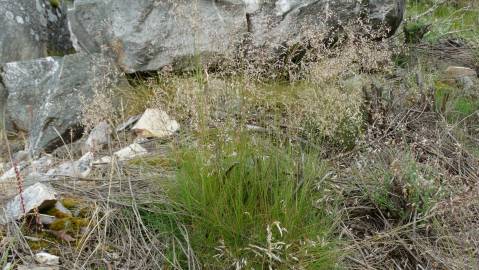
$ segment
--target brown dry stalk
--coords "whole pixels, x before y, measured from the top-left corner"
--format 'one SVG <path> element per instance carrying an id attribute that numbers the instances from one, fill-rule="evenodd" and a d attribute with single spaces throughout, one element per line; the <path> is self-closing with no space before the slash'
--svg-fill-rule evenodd
<path id="1" fill-rule="evenodd" d="M 25 203 L 24 204 L 23 191 L 24 186 L 23 183 L 23 179 L 21 175 L 17 165 L 15 161 L 11 158 L 12 161 L 12 165 L 14 169 L 16 177 L 17 186 L 19 194 L 21 206 L 23 214 L 26 214 Z"/>
<path id="2" fill-rule="evenodd" d="M 21 206 L 23 214 L 26 214 L 25 203 L 24 204 L 23 191 L 24 187 L 23 183 L 23 179 L 21 175 L 17 165 L 13 158 L 11 151 L 10 145 L 6 134 L 4 134 L 5 139 L 5 143 L 7 147 L 8 155 L 13 168 L 15 172 L 16 178 L 17 187 L 20 199 Z"/>

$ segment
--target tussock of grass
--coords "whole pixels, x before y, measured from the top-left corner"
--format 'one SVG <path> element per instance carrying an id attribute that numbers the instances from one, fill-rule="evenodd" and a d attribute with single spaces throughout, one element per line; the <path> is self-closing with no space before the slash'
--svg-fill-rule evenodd
<path id="1" fill-rule="evenodd" d="M 272 143 L 266 138 L 244 135 L 233 137 L 230 141 L 214 143 L 206 148 L 185 149 L 179 153 L 178 172 L 175 181 L 168 186 L 167 191 L 171 209 L 168 213 L 173 213 L 174 224 L 183 224 L 188 230 L 188 239 L 182 239 L 188 242 L 205 269 L 226 269 L 230 267 L 241 269 L 327 269 L 334 269 L 338 255 L 335 241 L 332 234 L 334 229 L 332 217 L 319 206 L 314 204 L 321 195 L 321 188 L 314 186 L 325 174 L 325 165 L 313 154 L 299 153 L 297 148 L 291 146 L 281 147 Z M 164 223 L 156 221 L 150 213 L 147 218 L 150 224 L 162 224 L 161 229 L 165 229 Z M 158 219 L 166 220 L 164 216 L 157 216 Z"/>

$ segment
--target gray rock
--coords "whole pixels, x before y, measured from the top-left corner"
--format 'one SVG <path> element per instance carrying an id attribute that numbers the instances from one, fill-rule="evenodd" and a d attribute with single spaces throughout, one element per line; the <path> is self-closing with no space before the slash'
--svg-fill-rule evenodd
<path id="1" fill-rule="evenodd" d="M 82 138 L 70 144 L 60 146 L 53 151 L 52 154 L 54 157 L 60 160 L 68 160 L 77 159 L 81 157 L 84 153 L 82 153 L 82 148 L 87 138 L 83 137 Z"/>
<path id="2" fill-rule="evenodd" d="M 27 187 L 32 185 L 36 183 L 42 182 L 46 183 L 52 181 L 53 179 L 45 173 L 43 172 L 36 172 L 34 171 L 24 176 L 24 185 Z"/>
<path id="3" fill-rule="evenodd" d="M 48 34 L 47 52 L 49 56 L 60 56 L 74 53 L 75 51 L 71 40 L 67 17 L 67 1 L 60 1 L 60 6 L 52 6 L 52 1 L 48 0 L 42 0 L 44 4 L 45 8 L 45 16 L 47 19 L 47 36 Z"/>
<path id="4" fill-rule="evenodd" d="M 76 161 L 67 161 L 59 165 L 58 167 L 54 168 L 47 172 L 47 175 L 53 177 L 57 176 L 78 177 L 87 177 L 91 171 L 92 164 L 94 159 L 93 153 L 89 152 Z"/>
<path id="5" fill-rule="evenodd" d="M 376 0 L 362 1 L 340 0 L 275 0 L 271 1 L 249 0 L 224 0 L 220 1 L 200 0 L 193 5 L 188 0 L 167 1 L 145 0 L 134 1 L 130 0 L 77 0 L 68 15 L 72 39 L 76 49 L 89 52 L 105 52 L 112 56 L 126 72 L 158 70 L 166 66 L 187 67 L 195 55 L 206 56 L 206 61 L 218 61 L 217 56 L 237 52 L 237 45 L 243 43 L 247 35 L 256 46 L 280 47 L 288 43 L 297 42 L 317 32 L 329 32 L 341 23 L 352 23 L 361 18 L 366 17 L 373 28 L 379 28 L 383 23 L 390 29 L 389 36 L 397 29 L 402 20 L 406 0 Z"/>
<path id="6" fill-rule="evenodd" d="M 96 152 L 104 147 L 110 143 L 110 138 L 112 131 L 111 127 L 110 126 L 106 121 L 102 121 L 92 130 L 88 136 L 88 137 L 83 145 L 82 150 L 83 153 L 92 152 Z"/>
<path id="7" fill-rule="evenodd" d="M 113 159 L 109 156 L 105 156 L 101 158 L 96 160 L 92 163 L 95 166 L 99 166 L 107 164 L 111 164 L 112 160 Z"/>
<path id="8" fill-rule="evenodd" d="M 140 119 L 142 115 L 137 115 L 129 117 L 125 122 L 124 122 L 117 126 L 118 127 L 114 130 L 118 133 L 123 131 L 127 131 L 131 129 L 134 124 Z"/>
<path id="9" fill-rule="evenodd" d="M 51 224 L 57 220 L 58 219 L 54 216 L 43 214 L 40 213 L 39 215 L 40 223 L 46 225 L 47 225 Z"/>
<path id="10" fill-rule="evenodd" d="M 8 119 L 17 131 L 23 131 L 29 134 L 28 143 L 28 149 L 34 156 L 42 150 L 49 152 L 59 146 L 76 139 L 82 134 L 82 127 L 80 123 L 80 118 L 82 110 L 81 106 L 93 98 L 95 91 L 102 91 L 118 82 L 118 75 L 108 62 L 104 61 L 100 55 L 73 54 L 62 57 L 50 57 L 27 61 L 7 63 L 3 65 L 2 79 L 8 93 L 6 112 Z"/>
<path id="11" fill-rule="evenodd" d="M 48 156 L 44 156 L 34 161 L 27 160 L 19 161 L 16 165 L 17 170 L 22 178 L 24 178 L 24 185 L 27 186 L 38 182 L 42 180 L 42 176 L 50 169 L 53 164 L 53 160 Z M 12 179 L 16 179 L 16 173 L 14 167 L 10 167 L 0 178 L 0 183 L 8 181 L 12 181 Z"/>
<path id="12" fill-rule="evenodd" d="M 31 166 L 28 168 L 29 170 L 28 174 L 33 173 L 40 173 L 38 174 L 46 173 L 51 167 L 54 163 L 54 162 L 51 156 L 50 155 L 46 155 L 42 157 L 31 162 Z"/>
<path id="13" fill-rule="evenodd" d="M 105 49 L 114 56 L 119 65 L 127 72 L 157 70 L 167 65 L 186 62 L 196 54 L 209 55 L 223 54 L 233 47 L 233 43 L 247 31 L 244 3 L 240 0 L 224 0 L 220 1 L 200 0 L 193 5 L 190 0 L 165 1 L 147 0 L 132 1 L 128 0 L 80 0 L 74 2 L 74 8 L 70 10 L 68 16 L 73 39 L 77 41 L 75 45 L 77 50 L 93 52 L 99 52 Z"/>
<path id="14" fill-rule="evenodd" d="M 146 109 L 141 117 L 136 124 L 132 127 L 132 131 L 140 137 L 146 138 L 153 137 L 160 138 L 164 138 L 172 135 L 179 130 L 180 126 L 177 121 L 171 118 L 166 112 L 159 109 Z"/>
<path id="15" fill-rule="evenodd" d="M 401 25 L 406 8 L 406 0 L 369 0 L 367 7 L 367 17 L 370 21 L 374 28 L 378 28 L 384 26 L 390 29 L 388 31 L 388 36 L 394 34 L 399 27 Z"/>
<path id="16" fill-rule="evenodd" d="M 2 270 L 13 270 L 13 264 L 10 262 L 6 262 L 3 267 Z"/>
<path id="17" fill-rule="evenodd" d="M 464 90 L 469 91 L 473 89 L 477 82 L 477 80 L 475 77 L 471 77 L 465 76 L 466 77 L 461 77 L 457 79 L 456 80 L 459 86 L 463 88 Z"/>
<path id="18" fill-rule="evenodd" d="M 59 265 L 60 261 L 60 259 L 58 256 L 54 255 L 44 252 L 40 252 L 36 254 L 35 255 L 35 261 L 42 265 L 50 265 L 48 266 L 55 265 Z"/>
<path id="19" fill-rule="evenodd" d="M 64 6 L 56 8 L 51 7 L 48 0 L 17 0 L 13 1 L 0 1 L 0 23 L 2 31 L 0 31 L 0 63 L 32 59 L 47 56 L 49 51 L 53 51 L 64 54 L 72 50 L 72 45 L 69 36 L 68 26 L 64 10 Z"/>
<path id="20" fill-rule="evenodd" d="M 61 268 L 58 266 L 42 266 L 30 264 L 31 265 L 18 265 L 18 266 L 17 270 L 58 270 Z"/>
<path id="21" fill-rule="evenodd" d="M 44 208 L 49 208 L 53 206 L 57 200 L 57 193 L 48 185 L 40 183 L 37 183 L 27 188 L 20 194 L 16 196 L 6 204 L 5 209 L 5 220 L 2 220 L 3 223 L 12 221 L 17 220 L 21 218 L 27 213 L 28 213 L 37 207 L 40 211 Z"/>
<path id="22" fill-rule="evenodd" d="M 455 66 L 450 66 L 446 69 L 445 74 L 446 79 L 459 79 L 465 77 L 469 77 L 476 78 L 477 76 L 477 72 L 473 69 L 467 67 Z"/>
<path id="23" fill-rule="evenodd" d="M 1 177 L 0 175 L 0 182 L 7 181 L 5 180 L 17 178 L 16 177 L 16 171 L 20 172 L 29 166 L 28 162 L 24 161 L 17 164 L 16 165 L 16 170 L 15 169 L 13 166 L 8 169 Z"/>
<path id="24" fill-rule="evenodd" d="M 60 213 L 66 216 L 72 216 L 72 212 L 67 208 L 59 201 L 57 201 L 54 206 L 55 209 Z"/>
<path id="25" fill-rule="evenodd" d="M 123 161 L 128 160 L 146 155 L 147 153 L 148 155 L 148 151 L 139 144 L 138 143 L 134 143 L 130 145 L 121 149 L 114 153 L 114 155 L 119 161 Z M 104 160 L 107 161 L 111 161 L 111 159 L 109 160 Z"/>
<path id="26" fill-rule="evenodd" d="M 13 161 L 19 163 L 17 162 L 26 161 L 31 157 L 29 157 L 29 153 L 27 151 L 21 150 L 23 151 L 19 151 L 14 154 L 13 155 Z"/>
<path id="27" fill-rule="evenodd" d="M 26 0 L 21 0 L 17 1 L 0 1 L 0 23 L 2 30 L 0 33 L 0 63 L 30 59 L 46 56 L 47 50 L 47 35 L 46 33 L 47 21 L 44 15 L 44 9 L 40 1 Z"/>
<path id="28" fill-rule="evenodd" d="M 358 19 L 362 19 L 364 24 L 376 30 L 384 27 L 389 29 L 386 35 L 391 36 L 399 26 L 402 20 L 405 7 L 405 0 L 376 0 L 362 1 L 340 0 L 331 1 L 327 0 L 278 0 L 264 3 L 248 16 L 252 41 L 255 46 L 278 47 L 292 44 L 317 38 L 321 35 L 330 38 L 333 32 L 350 23 L 357 24 Z"/>

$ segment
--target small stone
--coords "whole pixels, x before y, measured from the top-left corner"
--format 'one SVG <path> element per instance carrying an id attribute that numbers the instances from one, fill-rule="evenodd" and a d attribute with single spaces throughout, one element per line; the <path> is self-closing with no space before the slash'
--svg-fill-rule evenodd
<path id="1" fill-rule="evenodd" d="M 110 164 L 112 160 L 110 156 L 105 156 L 99 159 L 94 161 L 93 164 L 94 165 Z"/>
<path id="2" fill-rule="evenodd" d="M 29 166 L 30 172 L 42 173 L 46 173 L 50 168 L 53 164 L 53 161 L 50 155 L 46 155 L 36 160 L 32 161 L 30 168 Z"/>
<path id="3" fill-rule="evenodd" d="M 95 152 L 102 149 L 104 146 L 109 144 L 110 142 L 110 136 L 112 132 L 111 129 L 110 125 L 105 121 L 103 121 L 94 128 L 90 133 L 82 148 L 82 152 L 86 153 L 89 152 Z"/>
<path id="4" fill-rule="evenodd" d="M 20 194 L 16 196 L 6 204 L 5 211 L 6 222 L 18 220 L 31 211 L 36 208 L 40 209 L 44 208 L 48 208 L 53 206 L 57 200 L 57 194 L 53 188 L 48 185 L 41 183 L 37 183 L 27 188 Z"/>
<path id="5" fill-rule="evenodd" d="M 10 167 L 0 178 L 0 182 L 10 179 L 12 179 L 16 178 L 16 171 L 14 167 Z M 21 162 L 18 164 L 16 164 L 17 170 L 19 173 L 29 165 L 25 162 Z"/>
<path id="6" fill-rule="evenodd" d="M 35 259 L 39 264 L 52 266 L 60 264 L 59 263 L 59 257 L 45 252 L 41 252 L 36 254 L 35 255 Z"/>
<path id="7" fill-rule="evenodd" d="M 66 159 L 74 159 L 79 158 L 85 153 L 82 153 L 82 146 L 83 146 L 86 139 L 82 138 L 82 139 L 67 145 L 63 145 L 57 148 L 52 154 L 56 158 L 65 160 Z"/>
<path id="8" fill-rule="evenodd" d="M 145 155 L 149 152 L 148 151 L 140 145 L 136 143 L 134 143 L 114 153 L 114 154 L 118 159 L 120 161 L 128 160 L 137 157 Z"/>
<path id="9" fill-rule="evenodd" d="M 43 214 L 39 214 L 40 223 L 44 225 L 49 225 L 53 223 L 56 219 L 56 217 L 49 215 Z"/>
<path id="10" fill-rule="evenodd" d="M 91 171 L 91 167 L 93 162 L 94 154 L 89 152 L 76 161 L 68 161 L 61 164 L 57 167 L 47 172 L 47 175 L 54 176 L 82 177 L 87 177 Z"/>
<path id="11" fill-rule="evenodd" d="M 119 125 L 116 129 L 116 132 L 120 132 L 129 130 L 136 122 L 140 119 L 141 115 L 136 115 L 129 118 L 128 119 L 128 120 Z"/>
<path id="12" fill-rule="evenodd" d="M 154 137 L 161 138 L 170 136 L 174 134 L 180 127 L 177 121 L 171 119 L 167 113 L 161 110 L 157 109 L 147 109 L 132 129 L 138 136 L 143 137 Z"/>
<path id="13" fill-rule="evenodd" d="M 149 142 L 150 140 L 151 142 L 151 139 L 143 137 L 139 137 L 135 138 L 133 142 L 139 144 L 144 144 Z"/>
<path id="14" fill-rule="evenodd" d="M 473 69 L 465 67 L 455 66 L 449 66 L 446 70 L 445 72 L 448 79 L 459 79 L 465 77 L 477 77 L 477 72 Z"/>
<path id="15" fill-rule="evenodd" d="M 51 180 L 52 180 L 52 178 L 44 173 L 34 172 L 32 172 L 24 176 L 24 184 L 25 186 L 29 186 L 34 184 L 38 182 L 47 182 Z"/>
<path id="16" fill-rule="evenodd" d="M 49 156 L 45 156 L 41 158 L 36 160 L 35 160 L 30 163 L 25 161 L 22 161 L 16 164 L 17 170 L 24 178 L 29 175 L 40 175 L 45 173 L 49 170 L 51 165 L 53 164 L 53 160 Z M 14 167 L 10 167 L 0 178 L 0 182 L 16 178 L 16 172 Z"/>
<path id="17" fill-rule="evenodd" d="M 3 174 L 0 178 L 0 182 L 2 182 L 9 179 L 15 178 L 16 176 L 15 168 L 14 167 L 10 167 L 10 169 L 9 169 L 5 172 Z M 22 168 L 18 165 L 17 164 L 17 169 L 20 171 Z"/>
<path id="18" fill-rule="evenodd" d="M 72 212 L 67 208 L 59 201 L 57 201 L 54 206 L 55 209 L 62 214 L 68 216 L 72 216 Z"/>
<path id="19" fill-rule="evenodd" d="M 456 80 L 459 85 L 465 90 L 469 90 L 474 88 L 475 83 L 473 79 L 474 78 L 468 77 L 462 77 Z"/>
<path id="20" fill-rule="evenodd" d="M 22 151 L 24 150 L 16 152 L 13 156 L 13 160 L 16 162 L 27 161 L 29 159 L 29 155 L 28 151 Z"/>
<path id="21" fill-rule="evenodd" d="M 30 265 L 19 265 L 17 269 L 18 270 L 58 270 L 60 269 L 59 266 L 48 266 Z"/>
<path id="22" fill-rule="evenodd" d="M 267 131 L 266 128 L 254 125 L 247 124 L 245 127 L 247 127 L 245 128 L 251 131 L 256 131 L 263 132 Z"/>

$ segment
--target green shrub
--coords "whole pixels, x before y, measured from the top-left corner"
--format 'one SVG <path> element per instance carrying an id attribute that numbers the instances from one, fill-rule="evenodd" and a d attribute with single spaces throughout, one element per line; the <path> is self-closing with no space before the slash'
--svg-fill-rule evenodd
<path id="1" fill-rule="evenodd" d="M 48 0 L 50 1 L 50 5 L 54 8 L 59 8 L 61 4 L 61 0 Z"/>
<path id="2" fill-rule="evenodd" d="M 409 153 L 399 152 L 394 152 L 394 157 L 391 156 L 392 162 L 389 164 L 378 162 L 371 162 L 370 167 L 360 174 L 361 181 L 365 195 L 384 215 L 395 220 L 399 223 L 408 222 L 415 215 L 419 218 L 425 216 L 435 203 L 440 199 L 441 193 L 441 188 L 437 181 L 440 181 L 440 176 L 434 169 L 424 164 L 418 163 Z"/>
<path id="3" fill-rule="evenodd" d="M 469 117 L 477 111 L 479 111 L 479 99 L 476 97 L 465 92 L 457 87 L 451 86 L 447 84 L 437 81 L 435 84 L 435 96 L 436 110 L 444 114 L 446 118 L 449 123 L 455 123 L 460 122 L 464 119 Z"/>
<path id="4" fill-rule="evenodd" d="M 421 42 L 425 34 L 429 31 L 430 27 L 430 25 L 426 24 L 422 21 L 413 21 L 415 22 L 405 23 L 404 26 L 405 40 L 407 44 L 417 43 Z"/>
<path id="5" fill-rule="evenodd" d="M 476 4 L 470 2 L 474 1 L 409 1 L 407 11 L 409 23 L 406 24 L 405 30 L 409 27 L 420 29 L 422 25 L 431 24 L 430 31 L 424 36 L 426 41 L 434 43 L 445 36 L 453 34 L 453 35 L 473 41 L 478 41 L 478 33 L 479 22 L 477 18 L 479 15 L 479 9 Z M 407 40 L 407 35 L 408 31 L 405 31 Z"/>

